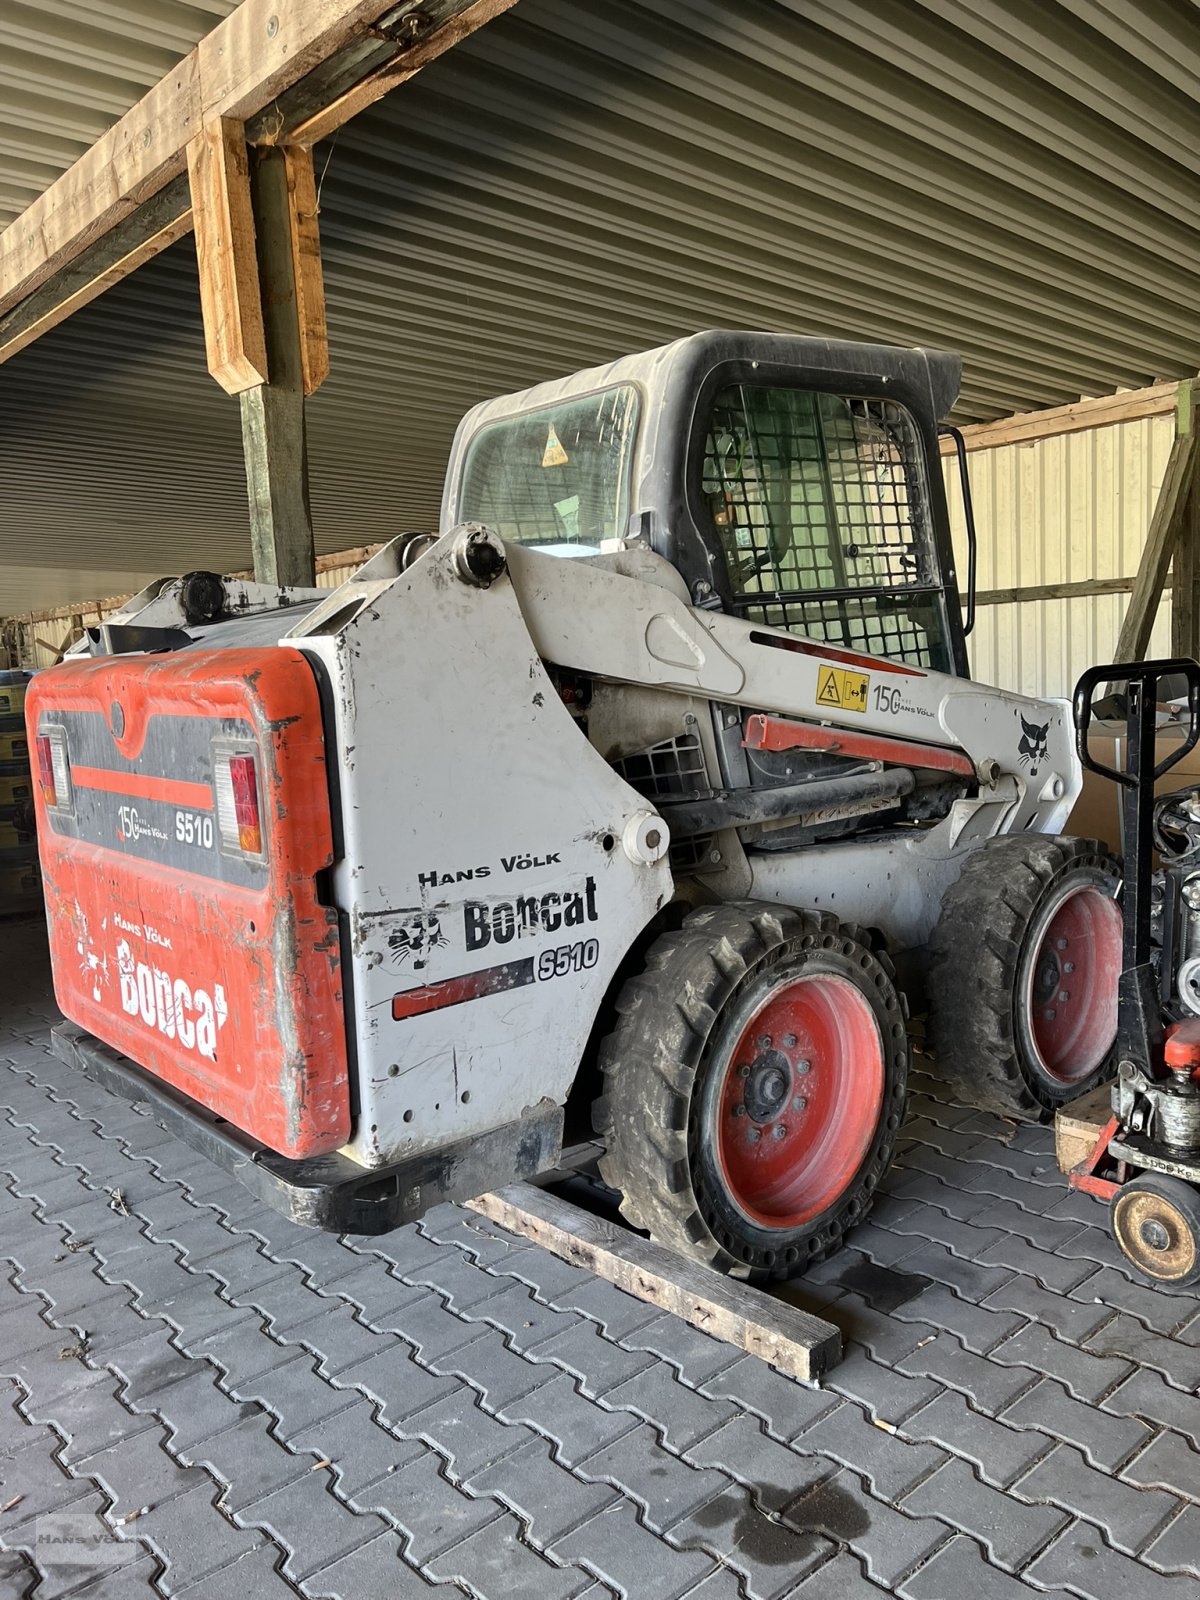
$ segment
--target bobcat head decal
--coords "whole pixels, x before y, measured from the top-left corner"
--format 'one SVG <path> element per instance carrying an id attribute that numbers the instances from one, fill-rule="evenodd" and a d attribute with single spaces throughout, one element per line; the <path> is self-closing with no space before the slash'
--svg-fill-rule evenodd
<path id="1" fill-rule="evenodd" d="M 1022 735 L 1018 743 L 1018 755 L 1022 765 L 1027 766 L 1031 777 L 1037 777 L 1041 765 L 1048 757 L 1048 735 L 1049 723 L 1042 725 L 1033 724 L 1021 714 Z"/>

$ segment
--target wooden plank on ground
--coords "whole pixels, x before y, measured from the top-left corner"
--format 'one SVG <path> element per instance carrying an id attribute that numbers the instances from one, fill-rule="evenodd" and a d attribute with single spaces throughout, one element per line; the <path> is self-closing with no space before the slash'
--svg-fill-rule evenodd
<path id="1" fill-rule="evenodd" d="M 500 1225 L 539 1244 L 568 1261 L 605 1278 L 635 1296 L 677 1316 L 714 1337 L 755 1355 L 802 1381 L 816 1381 L 841 1359 L 841 1334 L 834 1325 L 665 1248 L 530 1185 L 515 1184 L 467 1203 L 474 1209 Z"/>
<path id="2" fill-rule="evenodd" d="M 227 393 L 234 395 L 268 380 L 268 366 L 255 242 L 255 228 L 249 183 L 248 154 L 241 122 L 220 117 L 202 130 L 189 144 L 187 153 L 208 371 Z"/>
<path id="3" fill-rule="evenodd" d="M 1055 1141 L 1057 1165 L 1062 1172 L 1068 1173 L 1091 1153 L 1100 1132 L 1112 1114 L 1111 1104 L 1112 1084 L 1105 1082 L 1057 1111 L 1055 1118 Z"/>

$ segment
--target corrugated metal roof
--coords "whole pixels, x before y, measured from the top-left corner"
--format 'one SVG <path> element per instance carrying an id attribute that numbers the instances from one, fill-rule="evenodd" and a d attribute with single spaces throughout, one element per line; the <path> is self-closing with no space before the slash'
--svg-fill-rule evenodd
<path id="1" fill-rule="evenodd" d="M 457 416 L 473 401 L 710 325 L 736 325 L 955 348 L 967 358 L 960 417 L 985 418 L 1196 371 L 1200 363 L 1200 287 L 1193 266 L 1200 240 L 1200 12 L 1187 0 L 1058 0 L 1036 5 L 998 0 L 605 0 L 521 0 L 517 7 L 341 132 L 326 157 L 321 211 L 334 369 L 310 410 L 314 510 L 321 550 L 366 542 L 434 519 L 444 459 Z M 190 241 L 185 241 L 0 370 L 0 421 L 5 433 L 0 548 L 13 563 L 0 578 L 0 611 L 82 595 L 77 566 L 109 573 L 111 590 L 163 569 L 248 560 L 236 406 L 205 375 Z M 0 189 L 12 183 L 22 117 L 3 110 L 11 78 L 35 94 L 34 62 L 74 139 L 91 137 L 89 118 L 110 118 L 225 9 L 229 1 L 97 0 L 84 24 L 67 0 L 8 0 L 0 27 Z M 47 144 L 37 170 L 62 167 Z"/>

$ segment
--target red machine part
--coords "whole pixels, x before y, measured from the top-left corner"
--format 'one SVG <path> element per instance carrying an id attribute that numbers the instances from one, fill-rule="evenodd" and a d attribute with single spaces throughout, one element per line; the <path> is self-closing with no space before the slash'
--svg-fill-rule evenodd
<path id="1" fill-rule="evenodd" d="M 1200 1080 L 1200 1018 L 1191 1018 L 1176 1024 L 1168 1030 L 1164 1050 L 1165 1065 L 1173 1071 L 1191 1076 Z"/>
<path id="2" fill-rule="evenodd" d="M 802 748 L 919 768 L 951 772 L 972 778 L 976 777 L 975 766 L 968 757 L 958 752 L 886 736 L 787 720 L 764 714 L 755 714 L 747 719 L 744 748 L 776 752 Z"/>
<path id="3" fill-rule="evenodd" d="M 75 660 L 36 676 L 27 695 L 27 727 L 39 753 L 38 826 L 57 1000 L 66 1017 L 284 1157 L 329 1153 L 348 1140 L 351 1124 L 337 911 L 319 903 L 316 876 L 334 860 L 320 701 L 311 666 L 296 649 L 273 647 Z"/>

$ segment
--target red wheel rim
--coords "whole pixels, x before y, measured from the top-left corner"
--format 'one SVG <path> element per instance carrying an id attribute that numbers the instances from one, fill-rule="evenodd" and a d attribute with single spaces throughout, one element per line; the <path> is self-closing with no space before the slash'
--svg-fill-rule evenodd
<path id="1" fill-rule="evenodd" d="M 1028 969 L 1025 1000 L 1032 1041 L 1045 1071 L 1060 1083 L 1072 1084 L 1086 1077 L 1104 1062 L 1116 1035 L 1119 979 L 1122 962 L 1122 918 L 1114 899 L 1090 883 L 1070 890 L 1053 908 Z"/>
<path id="2" fill-rule="evenodd" d="M 881 1034 L 868 1000 L 850 981 L 833 975 L 816 975 L 791 981 L 766 999 L 744 1025 L 729 1058 L 718 1102 L 717 1157 L 727 1191 L 740 1209 L 760 1227 L 789 1230 L 803 1226 L 834 1204 L 853 1181 L 876 1134 L 884 1102 L 885 1074 Z"/>

